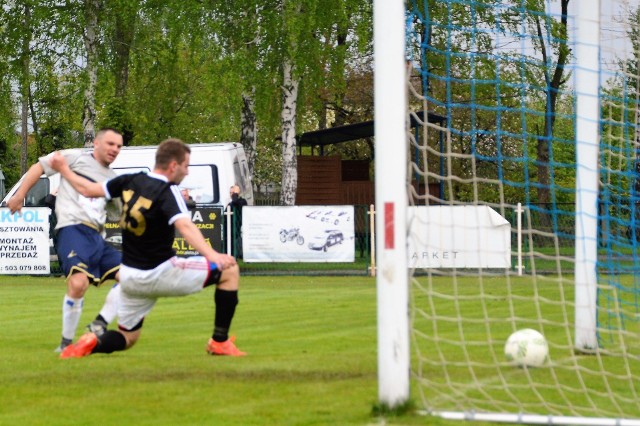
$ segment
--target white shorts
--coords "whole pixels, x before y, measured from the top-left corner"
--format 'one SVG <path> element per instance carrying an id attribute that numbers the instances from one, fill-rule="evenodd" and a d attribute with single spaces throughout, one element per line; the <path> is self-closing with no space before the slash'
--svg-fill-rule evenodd
<path id="1" fill-rule="evenodd" d="M 202 290 L 209 273 L 209 263 L 204 257 L 196 256 L 195 257 L 183 258 L 174 257 L 164 262 L 152 270 L 143 270 L 121 265 L 120 272 L 121 300 L 118 309 L 118 320 L 120 327 L 131 331 L 152 309 L 159 297 L 178 297 L 196 293 Z"/>

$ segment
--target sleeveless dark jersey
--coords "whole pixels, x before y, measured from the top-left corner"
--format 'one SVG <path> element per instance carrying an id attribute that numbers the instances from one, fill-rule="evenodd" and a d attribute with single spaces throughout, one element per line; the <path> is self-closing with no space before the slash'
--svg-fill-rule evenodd
<path id="1" fill-rule="evenodd" d="M 152 269 L 175 255 L 173 244 L 175 233 L 174 222 L 181 217 L 190 218 L 185 202 L 177 186 L 168 182 L 164 176 L 152 173 L 124 174 L 104 183 L 108 198 L 121 197 L 124 206 L 120 222 L 123 240 L 123 264 L 130 267 L 146 270 Z"/>

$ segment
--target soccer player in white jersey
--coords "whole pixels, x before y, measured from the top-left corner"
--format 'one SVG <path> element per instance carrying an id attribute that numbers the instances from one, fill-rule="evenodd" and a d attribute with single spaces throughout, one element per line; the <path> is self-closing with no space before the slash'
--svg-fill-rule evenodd
<path id="1" fill-rule="evenodd" d="M 107 209 L 112 210 L 108 216 L 118 218 L 120 210 L 118 203 L 109 203 L 108 207 L 103 197 L 89 198 L 80 195 L 66 180 L 61 179 L 56 198 L 56 252 L 67 282 L 67 290 L 63 300 L 62 311 L 62 339 L 55 351 L 60 352 L 72 343 L 81 317 L 84 297 L 86 291 L 90 284 L 97 286 L 110 279 L 118 280 L 118 273 L 121 262 L 121 253 L 104 241 L 104 228 L 107 215 Z M 113 129 L 102 129 L 95 135 L 93 152 L 76 149 L 59 151 L 73 170 L 93 181 L 100 182 L 116 176 L 115 172 L 109 167 L 119 154 L 123 144 L 122 134 Z M 54 152 L 39 159 L 27 172 L 20 187 L 7 203 L 12 213 L 21 210 L 26 194 L 38 181 L 42 173 L 48 176 L 58 173 L 48 165 Z M 100 334 L 115 317 L 120 291 L 117 281 L 108 294 L 102 310 L 88 328 Z"/>
<path id="2" fill-rule="evenodd" d="M 110 330 L 100 336 L 90 332 L 82 336 L 77 343 L 69 346 L 61 354 L 61 358 L 83 357 L 95 353 L 109 353 L 130 348 L 139 338 L 145 317 L 150 313 L 157 300 L 162 297 L 178 297 L 195 293 L 214 284 L 215 317 L 213 331 L 206 348 L 208 353 L 214 355 L 242 356 L 247 354 L 238 349 L 228 334 L 238 301 L 239 268 L 234 257 L 215 251 L 206 241 L 198 228 L 194 225 L 178 185 L 188 173 L 190 147 L 177 139 L 167 139 L 157 147 L 155 169 L 149 174 L 141 173 L 119 176 L 102 183 L 91 182 L 79 176 L 70 169 L 62 155 L 53 156 L 51 165 L 82 194 L 89 197 L 122 198 L 124 205 L 120 223 L 123 239 L 123 257 L 120 272 L 121 299 L 118 308 L 119 330 Z M 183 258 L 177 257 L 172 247 L 176 229 L 202 256 Z"/>

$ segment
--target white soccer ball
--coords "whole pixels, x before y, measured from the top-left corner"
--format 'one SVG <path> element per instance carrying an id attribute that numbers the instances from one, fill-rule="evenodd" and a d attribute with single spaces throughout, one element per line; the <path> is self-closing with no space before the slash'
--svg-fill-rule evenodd
<path id="1" fill-rule="evenodd" d="M 506 342 L 504 350 L 507 360 L 520 367 L 540 367 L 547 361 L 549 353 L 548 344 L 544 336 L 536 330 L 530 329 L 521 329 L 510 335 Z"/>

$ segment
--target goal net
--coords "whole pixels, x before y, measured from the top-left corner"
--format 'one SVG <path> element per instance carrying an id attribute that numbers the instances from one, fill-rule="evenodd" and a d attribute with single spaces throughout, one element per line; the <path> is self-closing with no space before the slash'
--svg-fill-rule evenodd
<path id="1" fill-rule="evenodd" d="M 404 47 L 406 94 L 406 205 L 408 291 L 410 396 L 424 412 L 449 418 L 548 424 L 640 424 L 640 283 L 638 278 L 640 230 L 640 163 L 637 131 L 640 15 L 639 2 L 630 0 L 408 0 L 404 14 Z M 505 343 L 511 334 L 526 327 L 544 334 L 550 353 L 540 367 L 519 367 L 505 357 Z M 378 239 L 387 239 L 391 219 L 384 207 L 389 205 L 377 187 Z M 384 265 L 385 243 L 379 240 L 379 279 L 387 280 L 392 267 Z M 383 402 L 395 401 L 381 391 Z"/>

